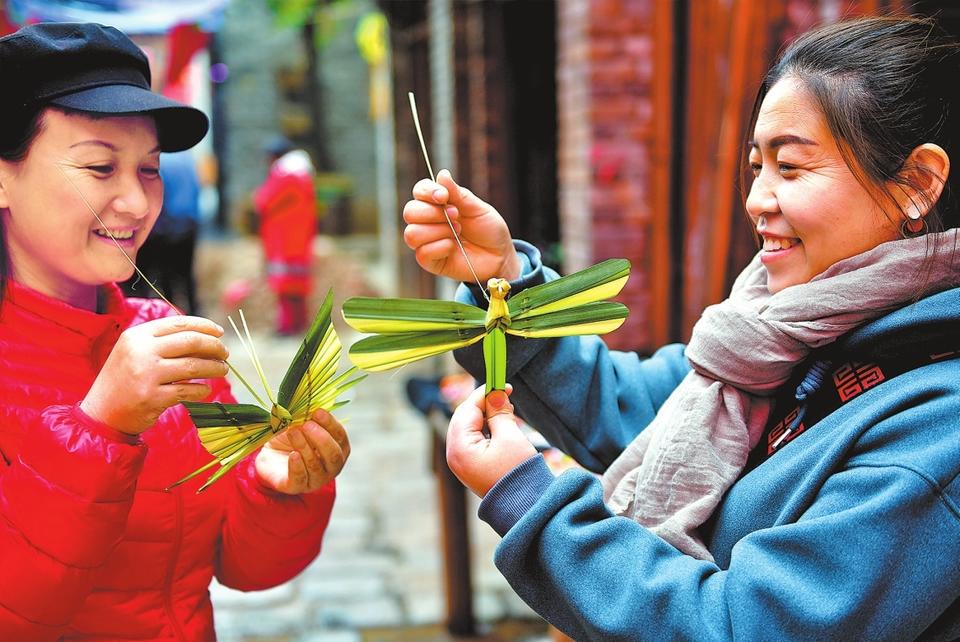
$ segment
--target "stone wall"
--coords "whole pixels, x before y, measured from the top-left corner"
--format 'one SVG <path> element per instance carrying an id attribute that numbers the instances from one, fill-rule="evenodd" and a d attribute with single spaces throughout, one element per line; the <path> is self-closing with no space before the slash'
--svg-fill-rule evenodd
<path id="1" fill-rule="evenodd" d="M 669 217 L 666 194 L 658 194 L 654 173 L 665 167 L 668 159 L 656 158 L 657 134 L 669 129 L 669 109 L 657 112 L 653 73 L 655 38 L 665 34 L 654 34 L 656 5 L 665 5 L 649 0 L 573 0 L 557 5 L 558 71 L 559 171 L 561 226 L 566 270 L 570 272 L 611 257 L 626 257 L 633 262 L 631 277 L 620 298 L 632 311 L 623 328 L 606 338 L 612 346 L 625 349 L 646 348 L 661 340 L 646 310 L 663 310 L 652 275 L 655 252 L 653 229 L 657 217 Z"/>
<path id="2" fill-rule="evenodd" d="M 225 208 L 233 226 L 238 225 L 250 193 L 263 179 L 266 168 L 261 150 L 265 141 L 279 131 L 293 138 L 312 127 L 300 87 L 307 64 L 304 45 L 298 29 L 277 27 L 265 3 L 258 0 L 234 0 L 228 5 L 223 27 L 217 36 L 221 59 L 229 67 L 229 77 L 220 87 L 224 109 L 225 152 L 219 160 L 225 176 Z M 320 52 L 319 84 L 325 100 L 322 109 L 332 171 L 342 175 L 353 186 L 350 219 L 344 227 L 352 231 L 374 231 L 376 218 L 375 201 L 375 168 L 373 128 L 368 117 L 368 80 L 367 65 L 360 56 L 354 41 L 354 29 L 358 18 L 375 7 L 371 0 L 355 0 L 335 4 L 329 15 L 332 26 L 331 35 Z"/>
<path id="3" fill-rule="evenodd" d="M 302 56 L 296 32 L 273 29 L 272 17 L 264 2 L 257 0 L 234 0 L 227 8 L 223 27 L 217 35 L 221 58 L 229 69 L 229 76 L 220 88 L 224 109 L 224 152 L 219 160 L 225 178 L 224 205 L 233 222 L 237 222 L 237 213 L 251 192 L 263 179 L 266 168 L 261 150 L 265 141 L 278 130 L 277 116 L 279 99 L 275 78 L 278 69 L 295 64 Z"/>

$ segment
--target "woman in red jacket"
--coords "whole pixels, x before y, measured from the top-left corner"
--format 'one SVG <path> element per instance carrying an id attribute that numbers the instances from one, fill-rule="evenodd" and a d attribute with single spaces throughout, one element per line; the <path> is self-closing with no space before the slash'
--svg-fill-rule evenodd
<path id="1" fill-rule="evenodd" d="M 234 401 L 224 377 L 227 352 L 220 340 L 223 329 L 207 319 L 180 316 L 158 300 L 125 299 L 114 282 L 128 278 L 134 269 L 117 246 L 133 257 L 159 214 L 164 189 L 158 173 L 160 152 L 190 148 L 206 134 L 208 120 L 201 112 L 151 93 L 146 56 L 116 29 L 87 24 L 38 24 L 0 40 L 0 86 L 4 87 L 0 136 L 0 570 L 0 640 L 211 640 L 215 638 L 208 586 L 212 578 L 240 590 L 263 589 L 291 579 L 317 555 L 334 499 L 334 481 L 350 452 L 343 427 L 326 412 L 276 438 L 202 494 L 195 494 L 199 481 L 167 491 L 169 484 L 210 460 L 180 400 Z"/>

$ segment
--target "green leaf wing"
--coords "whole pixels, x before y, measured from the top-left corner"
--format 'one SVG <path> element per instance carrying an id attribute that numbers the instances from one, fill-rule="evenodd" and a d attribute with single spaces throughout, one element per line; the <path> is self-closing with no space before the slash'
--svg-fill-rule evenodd
<path id="1" fill-rule="evenodd" d="M 236 428 L 247 424 L 263 422 L 270 422 L 270 413 L 256 405 L 248 404 L 226 404 L 218 402 L 196 402 L 182 401 L 182 405 L 186 408 L 195 425 L 199 428 L 218 427 L 227 427 Z"/>
<path id="2" fill-rule="evenodd" d="M 361 375 L 351 378 L 357 371 L 357 367 L 353 367 L 336 377 L 328 377 L 321 381 L 315 381 L 309 376 L 302 381 L 289 410 L 295 418 L 294 424 L 298 423 L 298 418 L 302 419 L 308 417 L 318 409 L 332 411 L 345 405 L 348 401 L 338 401 L 339 396 L 364 379 L 366 375 Z M 337 354 L 337 362 L 339 362 L 339 348 Z"/>
<path id="3" fill-rule="evenodd" d="M 285 407 L 296 418 L 302 416 L 307 417 L 318 409 L 333 410 L 340 394 L 356 385 L 364 376 L 349 379 L 355 371 L 355 367 L 337 377 L 336 372 L 339 366 L 342 348 L 340 340 L 331 322 L 332 300 L 332 292 L 327 295 L 318 315 L 301 348 L 301 353 L 306 348 L 310 350 L 308 366 L 297 381 L 292 396 Z M 301 358 L 300 352 L 294 362 Z"/>
<path id="4" fill-rule="evenodd" d="M 446 330 L 483 327 L 486 314 L 481 308 L 461 303 L 448 301 L 394 298 L 381 299 L 368 297 L 352 297 L 344 302 L 342 312 L 344 319 L 351 327 L 360 332 L 384 334 L 393 333 L 408 333 L 435 330 Z"/>
<path id="5" fill-rule="evenodd" d="M 300 347 L 286 373 L 278 391 L 277 403 L 285 408 L 289 408 L 291 401 L 305 374 L 315 360 L 320 345 L 329 339 L 330 335 L 336 336 L 331 321 L 331 316 L 333 301 L 333 293 L 331 288 L 327 293 Z"/>
<path id="6" fill-rule="evenodd" d="M 530 338 L 554 337 L 589 334 L 604 334 L 620 327 L 628 315 L 628 309 L 622 304 L 614 302 L 594 302 L 562 310 L 540 314 L 512 321 L 506 332 L 510 334 Z"/>
<path id="7" fill-rule="evenodd" d="M 352 362 L 361 369 L 375 372 L 387 370 L 428 357 L 436 355 L 477 342 L 487 333 L 483 325 L 479 327 L 451 330 L 401 333 L 397 334 L 386 334 L 368 337 L 355 342 L 349 350 L 349 356 Z"/>
<path id="8" fill-rule="evenodd" d="M 569 308 L 610 298 L 618 294 L 629 277 L 630 263 L 625 259 L 609 259 L 578 272 L 525 290 L 508 299 L 508 307 L 513 321 Z"/>
<path id="9" fill-rule="evenodd" d="M 225 474 L 244 457 L 255 450 L 273 436 L 270 426 L 270 413 L 259 407 L 251 404 L 225 404 L 217 402 L 182 402 L 196 425 L 201 442 L 214 459 L 171 485 L 170 488 L 180 485 L 218 464 L 222 467 L 198 489 L 202 490 Z"/>

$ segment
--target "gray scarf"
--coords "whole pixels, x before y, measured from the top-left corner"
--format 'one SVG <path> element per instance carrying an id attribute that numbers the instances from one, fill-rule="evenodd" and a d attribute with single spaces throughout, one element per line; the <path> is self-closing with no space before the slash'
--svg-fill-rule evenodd
<path id="1" fill-rule="evenodd" d="M 682 551 L 700 559 L 713 560 L 696 531 L 707 520 L 744 467 L 749 451 L 759 441 L 771 411 L 772 395 L 789 380 L 795 366 L 806 358 L 811 350 L 830 343 L 859 326 L 922 297 L 960 285 L 960 230 L 955 230 L 885 243 L 869 251 L 839 262 L 809 282 L 787 288 L 771 296 L 766 287 L 766 270 L 756 256 L 738 277 L 727 300 L 707 308 L 695 326 L 685 355 L 694 367 L 659 410 L 653 421 L 633 440 L 602 476 L 607 504 L 615 513 L 634 519 Z"/>

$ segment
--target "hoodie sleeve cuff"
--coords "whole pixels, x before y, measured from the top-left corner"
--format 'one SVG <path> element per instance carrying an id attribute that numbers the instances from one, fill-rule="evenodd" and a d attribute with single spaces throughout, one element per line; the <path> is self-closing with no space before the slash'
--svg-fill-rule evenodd
<path id="1" fill-rule="evenodd" d="M 514 240 L 513 244 L 518 254 L 521 266 L 521 274 L 517 279 L 510 282 L 511 292 L 515 293 L 532 286 L 542 284 L 545 280 L 540 251 L 534 246 L 522 240 Z M 486 308 L 486 299 L 479 286 L 475 283 L 464 282 L 465 289 L 463 288 L 457 293 L 456 300 Z"/>
<path id="2" fill-rule="evenodd" d="M 540 498 L 555 479 L 541 454 L 536 454 L 517 466 L 504 476 L 492 487 L 481 501 L 478 512 L 479 517 L 490 525 L 502 537 L 517 523 Z"/>

